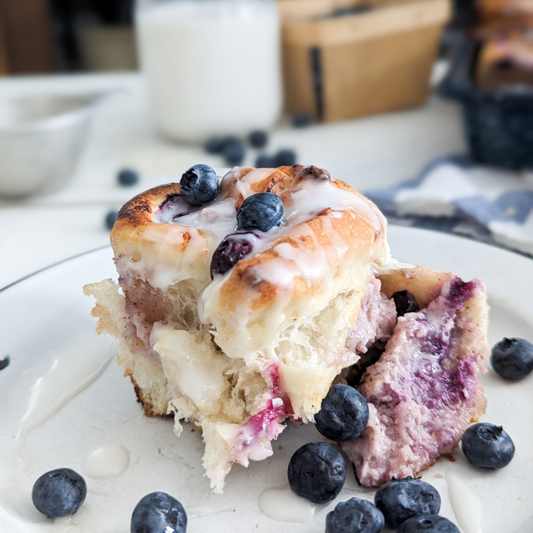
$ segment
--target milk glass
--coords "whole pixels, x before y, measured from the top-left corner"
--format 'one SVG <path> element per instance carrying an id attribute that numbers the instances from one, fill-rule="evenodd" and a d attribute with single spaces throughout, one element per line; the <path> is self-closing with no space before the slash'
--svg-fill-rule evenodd
<path id="1" fill-rule="evenodd" d="M 243 135 L 255 129 L 269 129 L 280 116 L 282 104 L 279 21 L 275 0 L 139 0 L 136 9 L 136 28 L 142 68 L 147 81 L 152 114 L 156 128 L 166 138 L 181 142 L 202 142 L 213 135 Z"/>

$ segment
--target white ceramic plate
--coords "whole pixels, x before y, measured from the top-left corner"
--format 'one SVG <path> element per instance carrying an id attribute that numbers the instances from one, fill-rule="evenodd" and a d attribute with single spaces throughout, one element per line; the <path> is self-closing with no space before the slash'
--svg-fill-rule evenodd
<path id="1" fill-rule="evenodd" d="M 163 490 L 179 498 L 189 513 L 189 533 L 204 531 L 278 533 L 324 531 L 318 520 L 314 526 L 276 521 L 262 513 L 257 501 L 264 488 L 286 486 L 286 469 L 290 456 L 303 442 L 320 439 L 313 426 L 288 428 L 276 442 L 274 456 L 247 469 L 236 466 L 228 477 L 224 496 L 212 494 L 201 466 L 202 445 L 200 436 L 186 427 L 180 439 L 174 438 L 171 419 L 145 419 L 128 380 L 123 378 L 116 363 L 108 364 L 115 348 L 113 339 L 96 336 L 90 310 L 94 302 L 82 294 L 83 284 L 115 275 L 109 247 L 80 256 L 38 273 L 0 291 L 0 360 L 9 353 L 11 362 L 0 374 L 0 531 L 5 533 L 66 532 L 128 533 L 132 509 L 143 495 L 155 490 Z M 483 378 L 489 404 L 484 420 L 503 425 L 515 441 L 517 452 L 509 467 L 496 472 L 478 471 L 468 465 L 459 449 L 455 452 L 456 462 L 441 459 L 422 476 L 439 489 L 443 500 L 441 513 L 456 521 L 448 493 L 446 475 L 452 472 L 481 500 L 483 507 L 483 532 L 528 533 L 533 532 L 533 376 L 519 383 L 505 383 L 490 371 Z M 421 230 L 391 227 L 390 240 L 394 258 L 411 263 L 423 262 L 434 268 L 456 272 L 465 279 L 480 277 L 487 283 L 491 307 L 490 343 L 504 337 L 518 336 L 533 339 L 533 261 L 515 254 L 468 240 Z M 89 490 L 85 503 L 75 516 L 51 521 L 36 511 L 31 502 L 31 487 L 39 474 L 64 465 L 83 473 L 82 461 L 91 450 L 110 443 L 122 444 L 130 453 L 130 464 L 122 474 L 101 480 L 86 476 Z M 69 399 L 58 395 L 70 388 L 59 380 L 52 384 L 53 396 L 62 408 L 54 410 L 49 401 L 32 403 L 31 396 L 41 377 L 51 370 L 55 359 L 74 366 L 69 371 L 75 383 L 95 380 Z M 374 492 L 358 488 L 351 472 L 340 499 L 358 495 L 371 499 Z M 24 437 L 16 438 L 21 426 L 33 420 L 37 426 Z M 56 413 L 47 420 L 34 418 L 49 408 Z M 464 533 L 481 533 L 463 521 Z M 87 369 L 80 365 L 84 361 L 94 361 Z M 22 422 L 29 409 L 33 415 Z"/>

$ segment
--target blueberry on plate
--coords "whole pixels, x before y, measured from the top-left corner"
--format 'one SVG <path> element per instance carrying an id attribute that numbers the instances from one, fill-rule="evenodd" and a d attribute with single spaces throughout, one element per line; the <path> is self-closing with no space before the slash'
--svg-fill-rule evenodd
<path id="1" fill-rule="evenodd" d="M 324 436 L 329 439 L 339 442 L 343 442 L 348 441 L 360 436 L 366 427 L 369 415 L 369 410 L 366 401 L 360 393 L 354 388 L 348 385 L 340 384 L 336 384 L 331 387 L 328 393 L 322 402 L 321 409 L 315 416 L 315 422 L 317 430 Z"/>
<path id="2" fill-rule="evenodd" d="M 288 467 L 288 478 L 290 487 L 294 493 L 315 503 L 320 504 L 333 500 L 341 491 L 346 478 L 346 469 L 345 462 L 341 454 L 330 444 L 323 442 L 311 442 L 302 446 L 293 454 Z"/>
<path id="3" fill-rule="evenodd" d="M 496 373 L 505 379 L 510 380 L 519 380 L 530 374 L 533 370 L 533 344 L 525 339 L 519 338 L 504 338 L 503 340 L 495 344 L 492 349 L 491 358 L 491 364 Z"/>
<path id="4" fill-rule="evenodd" d="M 219 244 L 212 257 L 210 268 L 211 278 L 218 274 L 223 275 L 233 267 L 241 259 L 246 255 L 252 252 L 253 248 L 253 244 L 251 238 L 254 234 L 247 232 L 238 232 L 226 236 Z"/>
<path id="5" fill-rule="evenodd" d="M 284 206 L 279 196 L 269 192 L 262 192 L 247 197 L 242 204 L 237 213 L 237 221 L 238 229 L 243 230 L 258 230 L 266 232 L 275 227 L 281 225 L 284 221 Z"/>
<path id="6" fill-rule="evenodd" d="M 224 148 L 225 142 L 222 137 L 211 137 L 205 143 L 204 147 L 207 153 L 214 154 L 220 154 Z"/>
<path id="7" fill-rule="evenodd" d="M 135 170 L 129 169 L 124 169 L 118 172 L 117 178 L 118 182 L 121 186 L 132 186 L 138 183 L 140 179 L 138 174 Z"/>
<path id="8" fill-rule="evenodd" d="M 392 295 L 395 305 L 398 316 L 402 316 L 407 313 L 420 311 L 420 308 L 415 297 L 411 292 L 405 290 L 396 292 Z"/>
<path id="9" fill-rule="evenodd" d="M 395 528 L 399 527 L 403 522 L 412 517 L 417 516 L 438 514 L 440 509 L 441 501 L 440 495 L 434 487 L 419 479 L 408 477 L 400 480 L 394 479 L 381 487 L 375 494 L 375 505 L 383 512 L 386 524 L 390 527 Z"/>
<path id="10" fill-rule="evenodd" d="M 407 520 L 398 528 L 397 533 L 416 533 L 420 532 L 429 533 L 460 533 L 460 530 L 450 521 L 444 517 L 435 514 L 433 515 L 428 515 L 413 517 Z"/>
<path id="11" fill-rule="evenodd" d="M 108 230 L 112 230 L 118 216 L 118 212 L 116 210 L 112 210 L 106 214 L 105 221 L 105 225 Z"/>
<path id="12" fill-rule="evenodd" d="M 351 498 L 350 500 L 337 504 L 334 510 L 328 513 L 326 519 L 326 533 L 379 533 L 384 526 L 384 517 L 381 511 L 375 507 L 372 503 L 366 500 L 357 498 Z"/>
<path id="13" fill-rule="evenodd" d="M 231 136 L 224 140 L 224 146 L 222 150 L 222 153 L 227 164 L 230 165 L 240 165 L 244 159 L 244 147 L 242 142 L 239 138 Z"/>
<path id="14" fill-rule="evenodd" d="M 276 167 L 283 166 L 293 166 L 296 162 L 296 154 L 294 150 L 288 149 L 282 149 L 278 151 L 275 157 Z"/>
<path id="15" fill-rule="evenodd" d="M 251 132 L 248 138 L 250 145 L 255 148 L 262 148 L 266 146 L 268 142 L 268 133 L 262 130 L 256 130 Z"/>
<path id="16" fill-rule="evenodd" d="M 273 168 L 277 167 L 276 161 L 274 157 L 264 154 L 262 154 L 257 157 L 255 164 L 255 168 Z"/>
<path id="17" fill-rule="evenodd" d="M 465 456 L 472 465 L 479 468 L 495 469 L 499 469 L 508 465 L 514 456 L 515 450 L 515 446 L 509 435 L 505 432 L 501 426 L 497 426 L 489 423 L 478 423 L 469 427 L 465 432 L 462 438 L 462 449 Z"/>
<path id="18" fill-rule="evenodd" d="M 215 199 L 218 193 L 219 187 L 218 178 L 215 171 L 207 165 L 199 164 L 192 167 L 184 173 L 180 181 L 181 193 L 182 198 L 190 205 L 194 206 L 198 206 L 211 201 Z"/>
<path id="19" fill-rule="evenodd" d="M 60 468 L 48 472 L 39 477 L 34 484 L 32 492 L 32 500 L 36 508 L 42 513 L 50 518 L 56 518 L 71 515 L 77 512 L 85 500 L 87 492 L 87 488 L 86 483 L 83 477 L 73 470 L 68 468 Z"/>
<path id="20" fill-rule="evenodd" d="M 136 506 L 133 512 L 131 522 L 131 533 L 185 533 L 187 526 L 187 515 L 181 503 L 175 498 L 164 492 L 153 492 L 143 497 Z"/>

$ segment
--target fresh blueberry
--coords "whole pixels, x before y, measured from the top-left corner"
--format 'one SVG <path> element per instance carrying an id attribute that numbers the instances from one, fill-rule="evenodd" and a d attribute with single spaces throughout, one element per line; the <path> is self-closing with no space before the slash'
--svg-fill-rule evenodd
<path id="1" fill-rule="evenodd" d="M 218 274 L 224 274 L 232 268 L 241 259 L 252 251 L 253 245 L 250 236 L 254 234 L 246 232 L 237 233 L 226 236 L 219 244 L 213 255 L 210 268 L 211 272 L 211 278 Z"/>
<path id="2" fill-rule="evenodd" d="M 303 128 L 309 126 L 312 122 L 312 118 L 310 114 L 306 113 L 301 113 L 293 115 L 292 119 L 292 123 L 293 127 L 298 128 Z"/>
<path id="3" fill-rule="evenodd" d="M 9 355 L 7 355 L 2 359 L 0 359 L 0 370 L 2 370 L 6 368 L 9 364 L 10 363 L 10 359 Z"/>
<path id="4" fill-rule="evenodd" d="M 405 290 L 396 292 L 392 295 L 392 299 L 393 299 L 396 307 L 397 315 L 402 316 L 407 313 L 420 311 L 420 308 L 415 297 L 411 292 Z"/>
<path id="5" fill-rule="evenodd" d="M 237 212 L 237 219 L 238 229 L 243 230 L 259 230 L 265 232 L 283 223 L 284 221 L 284 206 L 279 196 L 269 192 L 264 192 L 252 195 L 246 198 Z"/>
<path id="6" fill-rule="evenodd" d="M 420 532 L 429 533 L 460 533 L 460 530 L 452 522 L 445 518 L 436 514 L 428 515 L 413 517 L 407 520 L 398 528 L 397 533 L 416 533 Z"/>
<path id="7" fill-rule="evenodd" d="M 296 162 L 296 154 L 293 150 L 289 149 L 282 149 L 278 151 L 275 157 L 276 167 L 283 166 L 293 166 Z"/>
<path id="8" fill-rule="evenodd" d="M 207 153 L 214 154 L 220 154 L 223 149 L 225 144 L 225 140 L 220 137 L 212 137 L 207 140 L 204 146 Z"/>
<path id="9" fill-rule="evenodd" d="M 256 168 L 274 168 L 277 166 L 275 158 L 271 156 L 264 154 L 262 154 L 257 157 L 255 164 Z"/>
<path id="10" fill-rule="evenodd" d="M 489 423 L 478 423 L 469 427 L 462 436 L 462 449 L 465 456 L 472 465 L 479 468 L 495 469 L 499 469 L 508 465 L 514 456 L 515 450 L 515 446 L 509 435 L 505 432 L 501 426 L 497 426 Z"/>
<path id="11" fill-rule="evenodd" d="M 225 160 L 228 165 L 240 165 L 244 159 L 244 148 L 243 144 L 241 140 L 235 137 L 229 137 L 225 139 L 224 146 L 222 152 Z"/>
<path id="12" fill-rule="evenodd" d="M 384 517 L 381 511 L 370 502 L 364 499 L 352 498 L 350 500 L 337 504 L 334 510 L 328 513 L 326 519 L 326 533 L 379 533 L 384 526 Z"/>
<path id="13" fill-rule="evenodd" d="M 153 492 L 143 497 L 136 506 L 133 512 L 131 522 L 131 533 L 185 533 L 187 526 L 187 515 L 181 503 L 170 495 L 164 492 Z"/>
<path id="14" fill-rule="evenodd" d="M 345 462 L 341 454 L 332 446 L 324 442 L 312 442 L 304 445 L 296 451 L 289 462 L 288 473 L 289 484 L 294 493 L 315 503 L 320 504 L 333 500 L 340 493 L 346 478 L 346 469 Z"/>
<path id="15" fill-rule="evenodd" d="M 362 395 L 354 388 L 348 385 L 340 384 L 336 384 L 331 387 L 327 395 L 323 400 L 321 405 L 321 409 L 315 416 L 315 422 L 317 430 L 324 436 L 329 439 L 339 442 L 348 441 L 360 436 L 363 432 L 368 422 L 369 412 L 368 406 Z"/>
<path id="16" fill-rule="evenodd" d="M 184 173 L 180 181 L 181 191 L 182 198 L 189 204 L 193 206 L 198 206 L 211 201 L 215 199 L 218 193 L 219 185 L 218 178 L 215 171 L 209 166 L 203 164 L 199 164 L 192 167 Z"/>
<path id="17" fill-rule="evenodd" d="M 123 169 L 118 173 L 117 177 L 118 181 L 121 186 L 132 186 L 138 183 L 140 179 L 139 174 L 135 171 L 131 169 Z"/>
<path id="18" fill-rule="evenodd" d="M 262 130 L 256 130 L 251 132 L 248 138 L 250 145 L 255 148 L 262 148 L 266 146 L 268 142 L 268 133 Z"/>
<path id="19" fill-rule="evenodd" d="M 533 344 L 528 341 L 521 338 L 505 338 L 493 346 L 491 357 L 491 364 L 494 370 L 503 378 L 509 380 L 519 380 L 530 374 L 533 370 Z"/>
<path id="20" fill-rule="evenodd" d="M 438 514 L 441 503 L 440 495 L 434 487 L 419 479 L 408 477 L 407 478 L 398 480 L 394 479 L 381 487 L 375 494 L 375 505 L 383 512 L 386 524 L 392 528 L 398 528 L 406 519 L 417 516 Z"/>
<path id="21" fill-rule="evenodd" d="M 49 471 L 38 478 L 33 487 L 32 494 L 32 500 L 36 508 L 42 513 L 50 518 L 55 518 L 75 514 L 86 499 L 87 489 L 85 480 L 76 472 L 68 468 L 61 468 L 55 470 Z"/>
<path id="22" fill-rule="evenodd" d="M 108 230 L 112 230 L 118 215 L 118 211 L 113 210 L 109 212 L 108 212 L 105 218 L 105 225 Z"/>

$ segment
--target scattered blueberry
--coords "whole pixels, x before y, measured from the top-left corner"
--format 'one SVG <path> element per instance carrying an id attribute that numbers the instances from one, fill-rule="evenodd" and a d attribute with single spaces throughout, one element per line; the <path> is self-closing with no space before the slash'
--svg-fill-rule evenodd
<path id="1" fill-rule="evenodd" d="M 386 524 L 390 527 L 397 528 L 407 519 L 416 516 L 439 514 L 441 502 L 440 495 L 434 487 L 419 479 L 408 477 L 407 478 L 398 480 L 394 479 L 381 487 L 375 494 L 375 505 L 383 512 Z"/>
<path id="2" fill-rule="evenodd" d="M 478 423 L 469 427 L 465 432 L 462 438 L 462 449 L 465 456 L 472 465 L 479 468 L 498 469 L 502 468 L 508 465 L 514 456 L 515 450 L 515 446 L 509 435 L 505 432 L 501 426 L 497 426 L 489 423 Z"/>
<path id="3" fill-rule="evenodd" d="M 109 212 L 108 212 L 105 218 L 105 225 L 108 230 L 112 230 L 118 215 L 118 211 L 113 210 Z"/>
<path id="4" fill-rule="evenodd" d="M 184 173 L 180 181 L 181 191 L 182 198 L 189 204 L 193 206 L 198 206 L 211 201 L 215 199 L 218 193 L 219 185 L 218 178 L 215 171 L 207 165 L 199 164 L 192 167 Z"/>
<path id="5" fill-rule="evenodd" d="M 212 257 L 210 269 L 212 280 L 215 274 L 224 274 L 228 271 L 241 259 L 252 251 L 253 245 L 249 237 L 250 233 L 246 232 L 229 234 L 220 242 Z"/>
<path id="6" fill-rule="evenodd" d="M 396 533 L 416 533 L 420 532 L 431 533 L 460 533 L 460 530 L 449 520 L 436 514 L 428 515 L 413 517 L 401 524 Z"/>
<path id="7" fill-rule="evenodd" d="M 283 223 L 284 221 L 284 206 L 279 196 L 269 192 L 264 192 L 252 195 L 245 199 L 237 213 L 237 219 L 238 229 L 243 230 L 259 230 L 265 232 Z"/>
<path id="8" fill-rule="evenodd" d="M 289 149 L 282 149 L 278 151 L 275 157 L 276 167 L 281 166 L 291 166 L 296 164 L 296 154 L 293 150 Z"/>
<path id="9" fill-rule="evenodd" d="M 250 145 L 255 148 L 263 148 L 267 145 L 268 141 L 268 133 L 262 130 L 256 130 L 251 132 L 248 138 Z"/>
<path id="10" fill-rule="evenodd" d="M 407 313 L 420 311 L 420 308 L 415 297 L 411 292 L 405 290 L 396 292 L 392 295 L 396 308 L 398 316 L 402 316 Z"/>
<path id="11" fill-rule="evenodd" d="M 262 154 L 257 157 L 255 164 L 256 168 L 274 168 L 277 166 L 275 158 L 271 156 L 264 154 Z"/>
<path id="12" fill-rule="evenodd" d="M 2 370 L 6 368 L 9 364 L 10 362 L 10 358 L 7 354 L 3 359 L 0 360 L 0 370 Z"/>
<path id="13" fill-rule="evenodd" d="M 298 495 L 318 504 L 325 503 L 334 499 L 342 489 L 346 478 L 346 469 L 345 462 L 341 454 L 332 445 L 322 442 L 312 442 L 304 445 L 295 452 L 290 461 L 288 469 L 288 479 L 292 491 Z"/>
<path id="14" fill-rule="evenodd" d="M 312 122 L 312 118 L 310 114 L 306 113 L 301 113 L 293 115 L 292 119 L 292 123 L 293 127 L 298 128 L 303 128 L 309 126 Z"/>
<path id="15" fill-rule="evenodd" d="M 533 344 L 526 340 L 519 338 L 505 338 L 493 346 L 491 357 L 491 364 L 494 370 L 503 378 L 509 380 L 519 380 L 530 374 L 533 370 Z"/>
<path id="16" fill-rule="evenodd" d="M 33 487 L 32 494 L 32 500 L 36 508 L 42 513 L 50 518 L 55 518 L 75 514 L 86 499 L 87 489 L 85 480 L 76 472 L 68 468 L 61 468 L 55 470 L 49 471 L 38 478 Z"/>
<path id="17" fill-rule="evenodd" d="M 212 137 L 207 140 L 204 146 L 207 153 L 214 154 L 220 154 L 225 146 L 225 140 L 220 137 Z"/>
<path id="18" fill-rule="evenodd" d="M 363 432 L 368 422 L 369 412 L 368 406 L 362 395 L 354 388 L 348 385 L 340 384 L 336 384 L 331 387 L 327 395 L 323 400 L 321 405 L 321 409 L 315 416 L 315 422 L 317 430 L 324 436 L 329 439 L 339 442 L 348 441 L 360 436 Z"/>
<path id="19" fill-rule="evenodd" d="M 364 499 L 352 498 L 350 500 L 337 504 L 334 510 L 328 513 L 326 519 L 326 533 L 379 533 L 384 526 L 384 517 L 381 511 L 370 502 Z"/>
<path id="20" fill-rule="evenodd" d="M 224 146 L 222 152 L 225 160 L 228 165 L 240 165 L 244 159 L 244 147 L 242 141 L 236 137 L 227 137 L 224 142 Z"/>
<path id="21" fill-rule="evenodd" d="M 117 177 L 118 181 L 121 186 L 132 186 L 138 183 L 140 179 L 139 174 L 135 171 L 131 169 L 124 169 L 119 172 Z"/>
<path id="22" fill-rule="evenodd" d="M 170 495 L 164 492 L 153 492 L 143 497 L 136 506 L 133 512 L 131 522 L 131 533 L 185 533 L 187 526 L 187 515 L 181 503 Z"/>

